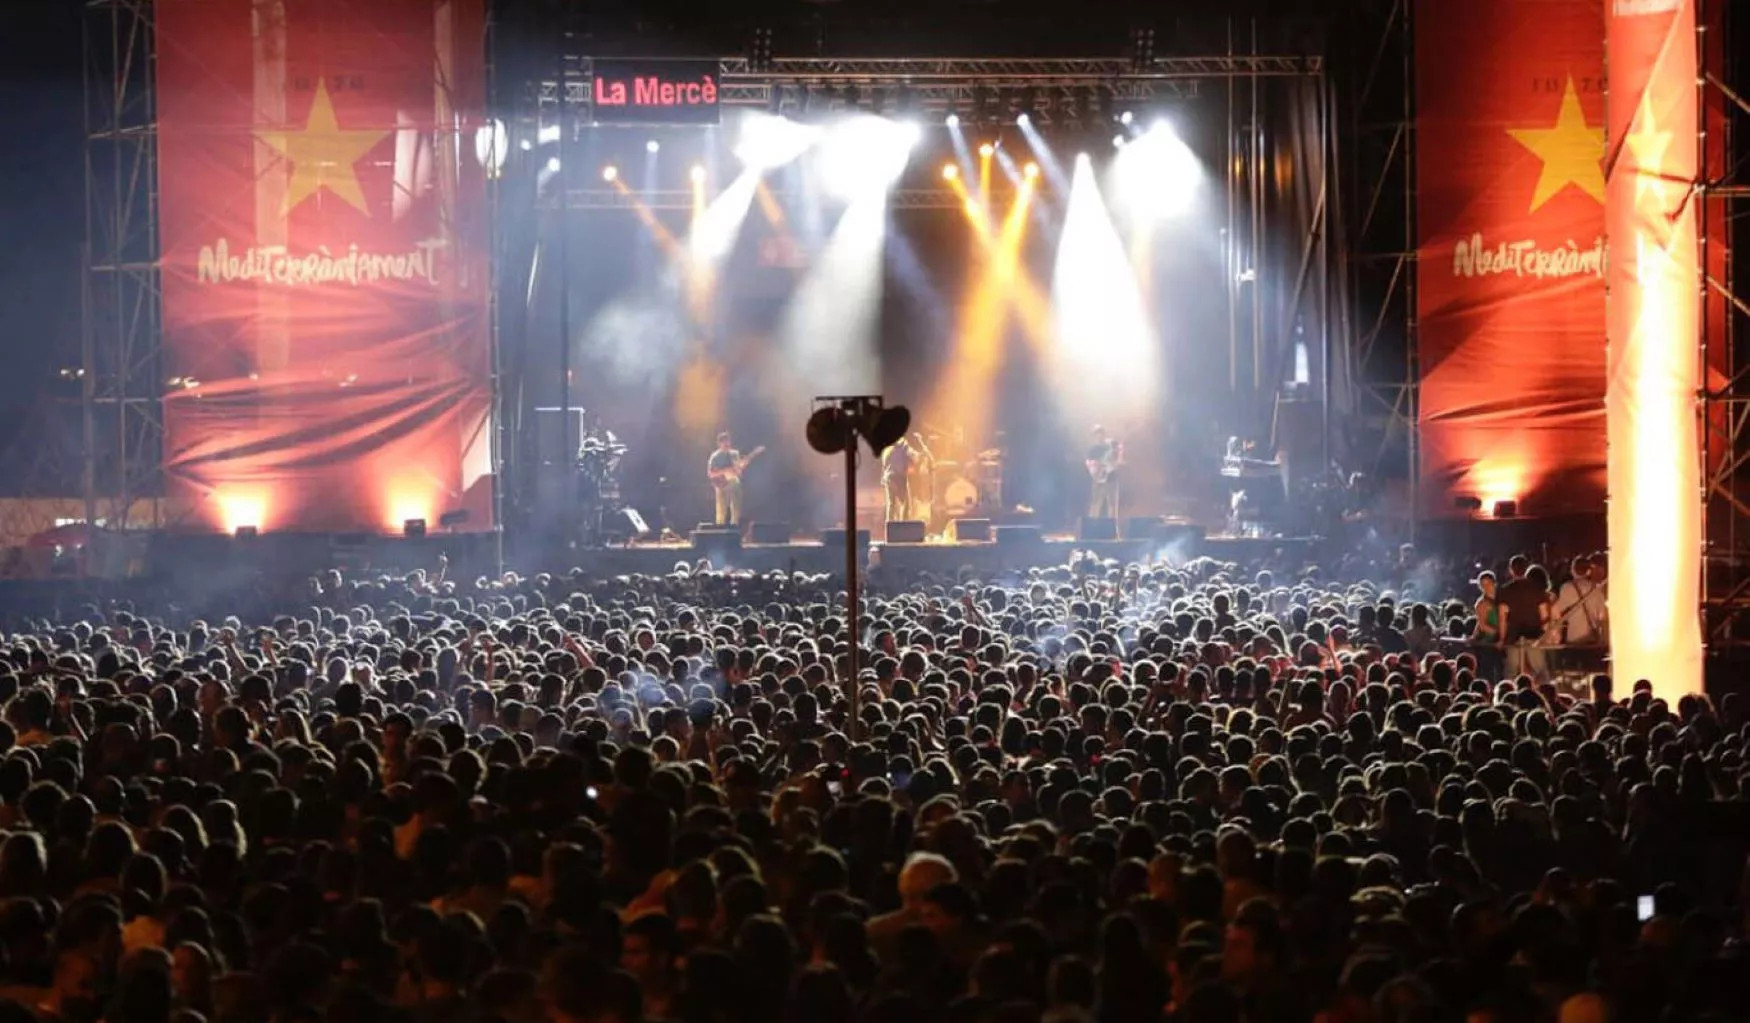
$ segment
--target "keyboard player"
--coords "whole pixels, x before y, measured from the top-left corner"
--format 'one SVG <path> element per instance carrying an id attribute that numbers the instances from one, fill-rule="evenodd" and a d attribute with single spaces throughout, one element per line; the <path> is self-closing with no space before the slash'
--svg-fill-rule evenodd
<path id="1" fill-rule="evenodd" d="M 1229 489 L 1230 509 L 1235 520 L 1260 521 L 1273 521 L 1279 518 L 1286 495 L 1282 482 L 1282 465 L 1280 461 L 1256 458 L 1256 442 L 1235 436 L 1228 439 L 1221 474 Z"/>

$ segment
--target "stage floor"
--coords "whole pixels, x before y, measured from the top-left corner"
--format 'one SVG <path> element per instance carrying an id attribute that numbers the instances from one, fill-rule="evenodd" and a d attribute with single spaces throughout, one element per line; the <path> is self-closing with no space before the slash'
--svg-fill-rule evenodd
<path id="1" fill-rule="evenodd" d="M 416 537 L 276 533 L 247 538 L 166 532 L 133 535 L 91 558 L 84 579 L 153 581 L 174 587 L 221 588 L 251 580 L 303 580 L 331 568 L 354 574 L 401 574 L 418 569 L 435 572 L 446 561 L 451 579 L 489 577 L 508 570 L 526 575 L 579 569 L 596 576 L 669 574 L 679 565 L 695 566 L 704 561 L 717 570 L 843 573 L 845 551 L 842 543 L 805 539 L 779 544 L 672 541 L 605 547 L 581 547 L 523 542 L 494 533 L 438 534 Z M 1200 528 L 1180 528 L 1159 539 L 1082 540 L 1068 534 L 1045 534 L 1031 530 L 998 531 L 992 542 L 867 543 L 866 563 L 905 573 L 955 574 L 964 571 L 988 573 L 1064 565 L 1077 549 L 1121 563 L 1148 560 L 1180 562 L 1205 555 L 1224 560 L 1248 560 L 1281 551 L 1297 557 L 1312 551 L 1315 539 L 1206 536 Z M 72 565 L 48 580 L 8 580 L 0 584 L 43 582 L 77 583 L 78 570 Z"/>
<path id="2" fill-rule="evenodd" d="M 1064 534 L 994 542 L 931 542 L 919 544 L 870 543 L 868 563 L 904 572 L 955 573 L 964 570 L 983 573 L 1067 564 L 1073 551 L 1081 550 L 1122 563 L 1152 558 L 1180 562 L 1202 555 L 1239 561 L 1285 549 L 1306 550 L 1314 541 L 1310 538 L 1259 538 L 1189 535 L 1172 540 L 1128 540 L 1088 541 Z M 667 574 L 678 565 L 709 561 L 713 567 L 753 571 L 842 572 L 845 553 L 842 544 L 825 545 L 815 540 L 772 545 L 744 544 L 737 548 L 713 550 L 695 547 L 685 541 L 572 551 L 575 566 L 600 575 Z"/>

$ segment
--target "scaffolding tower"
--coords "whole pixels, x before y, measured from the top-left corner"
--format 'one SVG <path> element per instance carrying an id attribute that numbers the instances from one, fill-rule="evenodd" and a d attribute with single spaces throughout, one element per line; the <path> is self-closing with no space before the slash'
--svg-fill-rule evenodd
<path id="1" fill-rule="evenodd" d="M 81 348 L 78 366 L 82 433 L 80 477 L 86 521 L 119 529 L 132 524 L 157 524 L 157 501 L 162 489 L 162 373 L 159 259 L 156 103 L 154 98 L 153 11 L 151 0 L 86 0 L 83 23 L 84 161 L 84 214 Z M 150 503 L 144 514 L 135 506 Z"/>
<path id="2" fill-rule="evenodd" d="M 1705 543 L 1702 619 L 1709 651 L 1737 658 L 1750 654 L 1750 483 L 1745 482 L 1750 462 L 1750 362 L 1735 344 L 1740 331 L 1750 326 L 1750 290 L 1733 248 L 1750 227 L 1750 86 L 1746 85 L 1743 37 L 1750 24 L 1730 19 L 1732 5 L 1721 0 L 1697 0 L 1698 51 L 1701 70 L 1697 86 L 1702 129 L 1697 142 L 1702 185 L 1698 190 L 1699 257 L 1703 273 L 1701 357 L 1705 374 L 1702 388 Z"/>
<path id="3" fill-rule="evenodd" d="M 1359 50 L 1348 63 L 1355 73 L 1343 83 L 1350 117 L 1346 165 L 1349 244 L 1341 247 L 1357 323 L 1350 333 L 1352 386 L 1357 408 L 1351 460 L 1382 480 L 1403 480 L 1411 530 L 1420 515 L 1419 458 L 1417 435 L 1419 365 L 1416 340 L 1416 216 L 1412 0 L 1377 0 L 1356 10 L 1357 24 L 1350 34 Z"/>

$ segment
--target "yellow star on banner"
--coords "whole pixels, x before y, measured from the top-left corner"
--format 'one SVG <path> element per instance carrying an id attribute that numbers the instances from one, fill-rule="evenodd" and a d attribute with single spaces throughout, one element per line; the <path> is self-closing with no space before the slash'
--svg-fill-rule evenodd
<path id="1" fill-rule="evenodd" d="M 1542 160 L 1542 168 L 1530 208 L 1534 212 L 1569 185 L 1577 186 L 1602 204 L 1605 198 L 1605 181 L 1602 166 L 1605 138 L 1605 130 L 1587 125 L 1574 80 L 1568 76 L 1557 122 L 1553 127 L 1538 129 L 1509 129 L 1508 134 Z"/>
<path id="2" fill-rule="evenodd" d="M 389 135 L 389 131 L 344 129 L 338 125 L 325 81 L 319 80 L 305 126 L 301 131 L 257 131 L 256 136 L 291 165 L 291 173 L 281 212 L 286 213 L 324 187 L 360 211 L 368 213 L 364 196 L 353 166 Z"/>
<path id="3" fill-rule="evenodd" d="M 1657 203 L 1657 209 L 1649 212 L 1665 213 L 1667 186 L 1663 164 L 1674 139 L 1673 132 L 1658 129 L 1651 103 L 1651 87 L 1643 94 L 1637 118 L 1638 124 L 1624 141 L 1633 157 L 1633 169 L 1635 176 L 1635 200 L 1637 207 L 1645 194 L 1652 193 Z"/>

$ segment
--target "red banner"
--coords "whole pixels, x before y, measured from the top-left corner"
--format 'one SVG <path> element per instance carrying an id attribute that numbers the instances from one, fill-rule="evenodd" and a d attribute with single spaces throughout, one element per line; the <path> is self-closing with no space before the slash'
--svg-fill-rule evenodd
<path id="1" fill-rule="evenodd" d="M 1419 427 L 1423 515 L 1464 514 L 1458 502 L 1474 498 L 1490 511 L 1497 501 L 1516 500 L 1523 515 L 1600 510 L 1605 487 L 1604 229 L 1604 56 L 1602 0 L 1424 0 L 1416 6 L 1418 239 Z"/>
<path id="2" fill-rule="evenodd" d="M 1702 300 L 1698 234 L 1699 172 L 1698 46 L 1694 0 L 1610 0 L 1608 31 L 1611 148 L 1608 159 L 1609 308 L 1609 530 L 1611 550 L 1610 619 L 1614 673 L 1623 679 L 1651 679 L 1657 694 L 1671 699 L 1702 688 L 1700 608 L 1702 496 L 1698 390 L 1703 380 L 1700 336 Z"/>
<path id="3" fill-rule="evenodd" d="M 468 509 L 467 529 L 491 526 L 489 260 L 485 109 L 483 0 L 158 0 L 155 9 L 165 373 L 165 462 L 171 497 L 202 527 L 326 531 L 398 531 L 403 521 Z"/>

